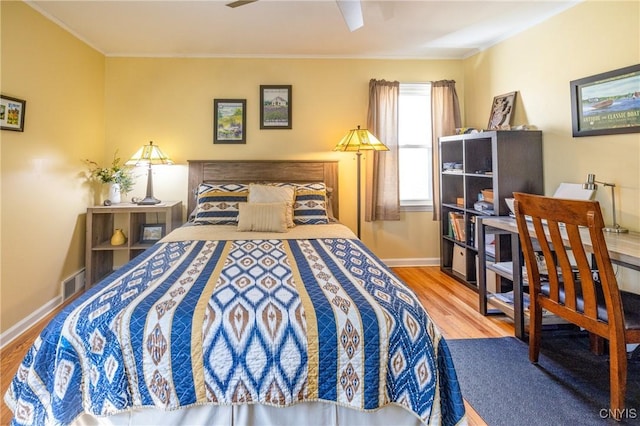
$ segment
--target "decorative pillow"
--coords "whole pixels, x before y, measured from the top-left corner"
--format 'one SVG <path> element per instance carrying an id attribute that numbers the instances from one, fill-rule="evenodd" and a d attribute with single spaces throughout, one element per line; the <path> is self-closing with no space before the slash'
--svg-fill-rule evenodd
<path id="1" fill-rule="evenodd" d="M 289 187 L 255 184 L 250 184 L 249 187 L 248 203 L 270 203 L 283 202 L 287 204 L 286 214 L 287 226 L 290 228 L 295 226 L 293 219 L 293 210 L 295 191 L 293 187 Z"/>
<path id="2" fill-rule="evenodd" d="M 295 190 L 295 200 L 293 214 L 293 219 L 295 224 L 325 224 L 329 223 L 327 211 L 327 192 L 325 182 L 316 182 L 314 183 L 301 184 L 295 183 L 278 183 L 274 186 L 285 187 L 293 187 Z"/>
<path id="3" fill-rule="evenodd" d="M 239 203 L 238 231 L 285 232 L 288 232 L 286 217 L 287 206 L 286 202 L 278 202 L 276 203 Z"/>
<path id="4" fill-rule="evenodd" d="M 242 184 L 223 184 L 219 185 L 209 184 L 200 184 L 198 188 L 196 212 L 194 221 L 195 223 L 220 225 L 225 224 L 237 224 L 239 211 L 238 204 L 242 202 L 247 202 L 248 196 L 248 185 Z"/>

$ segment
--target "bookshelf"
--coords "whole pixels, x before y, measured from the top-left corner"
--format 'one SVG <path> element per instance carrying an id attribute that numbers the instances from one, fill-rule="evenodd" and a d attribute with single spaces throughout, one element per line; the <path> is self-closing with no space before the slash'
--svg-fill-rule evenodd
<path id="1" fill-rule="evenodd" d="M 508 215 L 509 211 L 504 199 L 512 197 L 514 191 L 543 194 L 542 145 L 542 131 L 487 131 L 473 134 L 441 137 L 439 141 L 440 161 L 441 257 L 441 270 L 466 285 L 477 290 L 478 251 L 477 242 L 477 217 Z M 510 259 L 510 239 L 505 236 L 496 236 L 489 251 L 494 254 L 493 262 Z M 497 275 L 498 287 L 508 286 L 512 284 Z"/>

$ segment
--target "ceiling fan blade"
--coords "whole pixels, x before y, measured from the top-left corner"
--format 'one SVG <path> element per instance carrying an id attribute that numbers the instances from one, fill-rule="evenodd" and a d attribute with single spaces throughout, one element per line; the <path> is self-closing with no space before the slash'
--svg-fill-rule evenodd
<path id="1" fill-rule="evenodd" d="M 256 0 L 237 0 L 226 4 L 226 6 L 233 8 L 234 8 L 248 4 L 258 1 Z"/>
<path id="2" fill-rule="evenodd" d="M 335 0 L 342 14 L 346 24 L 351 32 L 352 32 L 360 28 L 364 25 L 361 4 L 360 0 Z"/>

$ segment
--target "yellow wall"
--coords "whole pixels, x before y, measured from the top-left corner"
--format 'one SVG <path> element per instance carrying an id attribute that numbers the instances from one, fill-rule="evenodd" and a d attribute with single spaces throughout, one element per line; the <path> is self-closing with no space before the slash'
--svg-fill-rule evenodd
<path id="1" fill-rule="evenodd" d="M 584 182 L 588 173 L 595 173 L 597 179 L 616 184 L 617 219 L 620 224 L 632 230 L 640 231 L 640 133 L 572 138 L 569 81 L 640 63 L 640 1 L 586 1 L 532 28 L 464 61 L 465 100 L 466 126 L 486 127 L 493 96 L 518 90 L 513 124 L 531 124 L 543 131 L 545 194 L 552 194 L 561 182 Z M 610 189 L 599 186 L 596 198 L 601 204 L 607 223 L 612 223 L 611 194 Z M 640 279 L 638 274 L 620 269 L 623 285 L 640 291 Z"/>
<path id="2" fill-rule="evenodd" d="M 187 159 L 336 159 L 340 161 L 341 220 L 355 230 L 355 163 L 353 155 L 331 151 L 347 130 L 366 122 L 368 83 L 371 78 L 416 82 L 446 79 L 459 80 L 458 91 L 463 94 L 462 61 L 321 60 L 317 59 L 211 59 L 107 58 L 89 48 L 21 2 L 2 2 L 2 75 L 3 93 L 27 99 L 27 131 L 21 134 L 2 133 L 2 323 L 0 328 L 3 332 L 59 295 L 60 280 L 84 266 L 84 210 L 97 199 L 83 177 L 85 168 L 81 160 L 85 158 L 108 164 L 116 150 L 121 157 L 129 156 L 141 145 L 153 140 L 179 164 L 156 169 L 154 179 L 155 193 L 159 198 L 187 200 Z M 371 224 L 363 224 L 363 239 L 381 258 L 412 259 L 438 258 L 438 224 L 432 222 L 430 214 L 411 212 L 402 215 L 402 223 L 376 223 L 374 237 Z M 213 98 L 238 98 L 247 100 L 247 145 L 213 145 Z M 293 130 L 259 130 L 259 84 L 291 84 L 293 88 Z M 141 170 L 136 189 L 128 197 L 145 193 L 145 171 Z M 44 183 L 48 186 L 34 198 L 21 196 L 33 187 Z M 6 41 L 17 39 L 28 41 L 28 47 L 5 48 Z M 42 205 L 47 205 L 47 217 L 40 214 Z"/>
<path id="3" fill-rule="evenodd" d="M 488 50 L 465 60 L 465 98 L 467 126 L 486 126 L 490 112 L 489 108 L 493 96 L 518 90 L 513 124 L 531 124 L 543 131 L 544 153 L 545 193 L 552 194 L 560 182 L 584 182 L 588 173 L 595 173 L 597 179 L 615 183 L 619 224 L 640 232 L 640 133 L 572 138 L 569 81 L 640 63 L 640 1 L 587 1 L 572 8 L 559 15 Z M 612 221 L 610 191 L 601 187 L 597 193 L 608 223 Z"/>
<path id="4" fill-rule="evenodd" d="M 356 166 L 354 154 L 333 152 L 333 148 L 349 129 L 366 124 L 369 79 L 374 78 L 409 82 L 454 79 L 459 81 L 458 92 L 463 92 L 461 61 L 416 61 L 301 59 L 223 59 L 107 58 L 106 87 L 106 142 L 122 154 L 131 153 L 151 139 L 181 166 L 165 166 L 154 174 L 154 192 L 159 199 L 179 199 L 186 203 L 186 159 L 336 159 L 340 161 L 341 221 L 356 230 L 355 182 Z M 363 223 L 362 239 L 383 259 L 439 258 L 438 226 L 429 213 L 403 213 L 401 223 Z M 243 145 L 213 144 L 213 98 L 247 99 L 247 143 Z M 292 84 L 292 130 L 259 130 L 259 88 L 260 84 Z M 144 195 L 144 169 L 137 189 L 132 195 Z"/>
<path id="5" fill-rule="evenodd" d="M 60 295 L 60 281 L 84 266 L 84 213 L 89 202 L 87 186 L 79 174 L 85 169 L 81 159 L 101 157 L 104 151 L 104 56 L 84 44 L 22 2 L 2 1 L 1 6 L 1 94 L 26 100 L 25 132 L 1 131 L 1 243 L 0 320 L 2 332 Z"/>

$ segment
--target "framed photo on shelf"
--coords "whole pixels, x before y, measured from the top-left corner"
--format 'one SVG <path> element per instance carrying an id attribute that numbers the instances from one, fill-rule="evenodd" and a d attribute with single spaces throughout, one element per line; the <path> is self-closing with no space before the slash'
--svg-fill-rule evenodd
<path id="1" fill-rule="evenodd" d="M 516 92 L 512 92 L 494 97 L 492 104 L 490 117 L 487 128 L 489 130 L 499 130 L 503 129 L 507 130 L 510 129 L 512 116 L 515 104 Z"/>
<path id="2" fill-rule="evenodd" d="M 151 244 L 155 243 L 164 237 L 165 231 L 165 224 L 142 224 L 140 231 L 140 238 L 139 243 L 144 244 Z"/>
<path id="3" fill-rule="evenodd" d="M 635 65 L 599 74 L 575 80 L 570 82 L 572 117 L 572 129 L 574 137 L 591 136 L 640 132 L 640 64 Z"/>
<path id="4" fill-rule="evenodd" d="M 0 130 L 9 130 L 23 132 L 24 128 L 25 113 L 26 101 L 4 95 L 0 95 Z"/>
<path id="5" fill-rule="evenodd" d="M 246 99 L 214 99 L 214 144 L 246 144 Z"/>
<path id="6" fill-rule="evenodd" d="M 260 85 L 260 129 L 292 129 L 292 85 Z"/>

